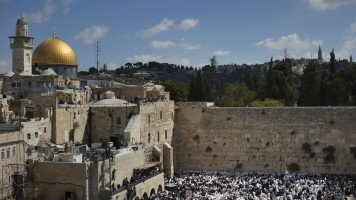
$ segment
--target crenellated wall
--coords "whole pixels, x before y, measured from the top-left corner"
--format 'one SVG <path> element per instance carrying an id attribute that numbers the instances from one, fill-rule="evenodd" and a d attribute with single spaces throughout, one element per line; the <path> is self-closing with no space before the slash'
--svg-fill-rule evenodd
<path id="1" fill-rule="evenodd" d="M 356 160 L 349 147 L 356 147 L 356 107 L 292 107 L 270 108 L 265 107 L 255 108 L 228 108 L 214 107 L 212 103 L 195 102 L 176 103 L 176 114 L 174 138 L 175 160 L 175 167 L 181 169 L 214 170 L 266 171 L 282 172 L 292 163 L 297 163 L 300 167 L 300 172 L 313 173 L 356 174 Z M 334 154 L 335 160 L 327 163 L 323 160 L 327 154 L 322 149 L 330 145 L 335 146 Z M 303 144 L 310 145 L 311 153 L 306 153 L 307 148 L 302 148 Z"/>

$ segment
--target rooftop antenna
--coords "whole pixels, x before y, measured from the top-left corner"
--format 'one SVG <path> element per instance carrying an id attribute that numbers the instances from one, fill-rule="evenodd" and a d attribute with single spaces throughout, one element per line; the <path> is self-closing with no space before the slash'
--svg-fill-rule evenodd
<path id="1" fill-rule="evenodd" d="M 97 75 L 99 75 L 99 67 L 98 69 L 99 65 L 99 58 L 100 46 L 100 42 L 101 41 L 97 40 L 95 45 L 96 51 L 96 61 Z"/>

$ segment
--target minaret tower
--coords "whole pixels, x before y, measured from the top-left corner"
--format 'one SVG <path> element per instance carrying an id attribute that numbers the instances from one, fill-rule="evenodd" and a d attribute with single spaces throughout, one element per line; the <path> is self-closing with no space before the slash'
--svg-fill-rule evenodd
<path id="1" fill-rule="evenodd" d="M 318 55 L 318 59 L 319 61 L 323 61 L 322 56 L 322 51 L 320 45 L 319 46 Z"/>
<path id="2" fill-rule="evenodd" d="M 12 50 L 12 68 L 13 72 L 18 73 L 25 71 L 26 73 L 31 74 L 32 74 L 32 57 L 33 41 L 33 37 L 28 37 L 28 25 L 26 20 L 22 16 L 17 20 L 16 27 L 16 36 L 9 37 L 10 39 L 10 47 Z"/>

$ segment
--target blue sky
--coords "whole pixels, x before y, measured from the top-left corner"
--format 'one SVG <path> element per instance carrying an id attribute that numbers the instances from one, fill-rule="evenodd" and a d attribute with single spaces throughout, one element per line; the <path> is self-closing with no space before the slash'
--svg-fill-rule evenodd
<path id="1" fill-rule="evenodd" d="M 0 0 L 0 73 L 11 70 L 11 53 L 8 36 L 14 36 L 16 20 L 22 13 L 29 22 L 29 35 L 35 38 L 35 47 L 45 40 L 52 36 L 52 29 L 56 29 L 56 37 L 60 38 L 70 44 L 76 53 L 79 70 L 86 70 L 90 67 L 96 65 L 94 41 L 101 40 L 100 67 L 106 62 L 112 70 L 128 62 L 143 62 L 154 61 L 195 66 L 201 66 L 207 64 L 212 56 L 216 54 L 218 64 L 242 63 L 263 63 L 269 60 L 271 56 L 277 59 L 283 55 L 283 49 L 287 48 L 289 57 L 317 57 L 317 48 L 321 45 L 324 58 L 328 60 L 330 49 L 335 48 L 336 58 L 348 58 L 352 54 L 356 58 L 356 0 L 219 0 L 132 0 L 126 1 L 122 0 L 100 1 L 94 0 Z"/>

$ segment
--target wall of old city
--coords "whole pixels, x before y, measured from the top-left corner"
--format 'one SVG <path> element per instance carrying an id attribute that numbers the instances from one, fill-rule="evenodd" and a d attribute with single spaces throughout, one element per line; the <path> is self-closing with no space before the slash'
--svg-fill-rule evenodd
<path id="1" fill-rule="evenodd" d="M 283 172 L 292 163 L 297 163 L 300 167 L 300 172 L 313 173 L 355 174 L 356 160 L 349 147 L 356 147 L 356 107 L 292 107 L 270 108 L 263 107 L 257 108 L 219 108 L 207 103 L 176 103 L 176 120 L 174 137 L 175 159 L 175 166 L 181 169 L 214 170 L 227 170 Z M 328 154 L 322 150 L 330 145 L 335 146 L 334 159 L 327 163 L 324 160 Z M 310 145 L 310 154 L 307 149 L 303 148 L 303 144 Z"/>

